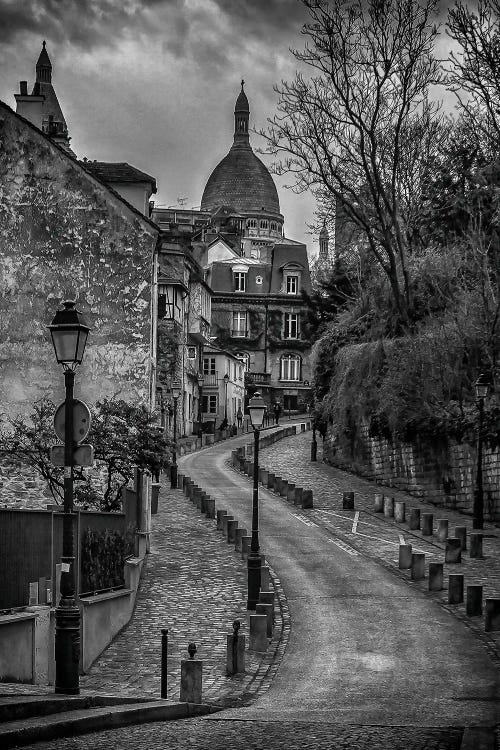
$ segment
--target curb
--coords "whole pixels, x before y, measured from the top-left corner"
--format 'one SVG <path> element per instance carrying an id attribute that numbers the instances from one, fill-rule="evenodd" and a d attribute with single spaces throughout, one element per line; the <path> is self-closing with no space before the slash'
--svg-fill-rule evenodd
<path id="1" fill-rule="evenodd" d="M 121 706 L 70 711 L 60 714 L 14 721 L 0 728 L 0 743 L 3 749 L 30 744 L 37 741 L 48 740 L 126 726 L 130 724 L 138 724 L 159 721 L 169 721 L 203 715 L 221 710 L 216 707 L 207 704 L 173 703 L 164 700 L 126 706 Z"/>

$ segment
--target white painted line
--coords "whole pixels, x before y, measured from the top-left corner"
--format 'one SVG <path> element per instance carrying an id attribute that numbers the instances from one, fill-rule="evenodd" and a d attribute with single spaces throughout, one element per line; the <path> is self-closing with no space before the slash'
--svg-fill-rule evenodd
<path id="1" fill-rule="evenodd" d="M 349 554 L 353 556 L 357 556 L 359 553 L 354 549 L 348 545 L 341 541 L 330 538 L 328 538 L 328 541 L 334 544 L 341 549 Z"/>
<path id="2" fill-rule="evenodd" d="M 382 538 L 361 533 L 358 532 L 358 536 L 360 536 L 390 545 L 399 547 L 399 540 L 396 542 L 388 540 Z M 425 550 L 416 548 L 412 548 L 414 552 L 422 552 L 426 554 L 430 554 Z"/>
<path id="3" fill-rule="evenodd" d="M 318 525 L 312 521 L 311 521 L 306 517 L 299 514 L 292 513 L 291 515 L 304 524 L 311 527 L 317 527 Z"/>
<path id="4" fill-rule="evenodd" d="M 324 510 L 320 509 L 314 509 L 314 513 L 323 513 L 335 516 L 343 520 L 349 522 L 351 517 L 344 515 L 340 514 L 333 511 Z M 373 527 L 377 527 L 377 524 L 370 523 L 366 521 L 361 521 L 358 523 Z"/>
<path id="5" fill-rule="evenodd" d="M 356 533 L 359 519 L 360 513 L 359 511 L 356 511 L 355 514 L 352 527 L 352 533 Z"/>

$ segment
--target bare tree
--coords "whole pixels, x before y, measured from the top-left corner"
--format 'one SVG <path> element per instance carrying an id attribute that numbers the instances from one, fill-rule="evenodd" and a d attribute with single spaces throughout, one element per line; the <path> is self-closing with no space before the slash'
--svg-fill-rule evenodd
<path id="1" fill-rule="evenodd" d="M 429 87 L 442 81 L 440 64 L 433 55 L 433 45 L 438 30 L 433 21 L 437 0 L 351 0 L 302 0 L 312 18 L 302 30 L 307 39 L 304 51 L 292 51 L 298 62 L 314 70 L 309 78 L 299 71 L 292 83 L 284 82 L 275 89 L 279 95 L 278 112 L 264 133 L 270 152 L 278 156 L 277 172 L 293 174 L 295 191 L 312 189 L 327 215 L 333 215 L 338 208 L 364 235 L 369 248 L 389 280 L 400 322 L 405 326 L 411 322 L 412 299 L 407 257 L 412 248 L 412 227 L 419 198 L 419 184 L 428 156 L 444 133 L 438 113 L 439 105 L 429 100 Z"/>
<path id="2" fill-rule="evenodd" d="M 448 78 L 451 90 L 455 93 L 462 109 L 473 127 L 482 137 L 483 143 L 489 144 L 490 155 L 498 155 L 500 148 L 500 4 L 497 0 L 478 0 L 476 10 L 472 10 L 459 0 L 448 12 L 447 33 L 459 46 L 458 52 L 452 52 L 450 56 L 451 67 Z"/>

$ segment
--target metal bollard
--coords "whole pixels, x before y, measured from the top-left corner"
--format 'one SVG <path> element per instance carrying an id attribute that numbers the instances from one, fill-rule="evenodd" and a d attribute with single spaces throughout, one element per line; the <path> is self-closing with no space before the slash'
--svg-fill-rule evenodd
<path id="1" fill-rule="evenodd" d="M 384 516 L 389 517 L 393 517 L 394 515 L 394 497 L 385 496 L 384 499 Z"/>
<path id="2" fill-rule="evenodd" d="M 420 530 L 420 509 L 416 508 L 410 508 L 409 526 L 410 530 Z"/>
<path id="3" fill-rule="evenodd" d="M 245 672 L 245 636 L 239 633 L 241 623 L 238 619 L 233 622 L 233 633 L 227 636 L 226 669 L 228 675 Z"/>
<path id="4" fill-rule="evenodd" d="M 469 558 L 483 558 L 483 533 L 470 533 L 470 549 Z"/>
<path id="5" fill-rule="evenodd" d="M 448 601 L 449 604 L 458 604 L 463 602 L 464 596 L 464 574 L 449 574 Z"/>
<path id="6" fill-rule="evenodd" d="M 466 552 L 467 548 L 467 529 L 464 525 L 459 527 L 455 527 L 455 537 L 460 539 L 461 545 L 461 550 Z"/>
<path id="7" fill-rule="evenodd" d="M 354 508 L 354 492 L 350 491 L 351 492 L 343 492 L 342 507 L 344 509 L 349 510 L 353 510 Z"/>
<path id="8" fill-rule="evenodd" d="M 483 585 L 467 585 L 466 592 L 466 614 L 469 616 L 482 616 L 482 605 Z"/>
<path id="9" fill-rule="evenodd" d="M 374 495 L 374 512 L 379 513 L 383 512 L 384 504 L 384 498 L 383 494 L 378 493 Z"/>
<path id="10" fill-rule="evenodd" d="M 168 655 L 168 629 L 162 629 L 161 632 L 161 698 L 166 700 L 167 696 L 167 677 Z"/>
<path id="11" fill-rule="evenodd" d="M 437 532 L 437 536 L 439 541 L 446 541 L 449 535 L 448 528 L 448 519 L 438 519 L 437 521 L 438 527 Z"/>

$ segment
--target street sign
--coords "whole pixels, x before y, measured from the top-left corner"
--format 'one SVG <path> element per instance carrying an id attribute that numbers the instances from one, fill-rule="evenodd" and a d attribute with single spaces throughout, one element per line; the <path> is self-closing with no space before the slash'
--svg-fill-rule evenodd
<path id="1" fill-rule="evenodd" d="M 91 423 L 91 415 L 89 407 L 82 400 L 73 399 L 73 440 L 78 443 L 85 439 L 89 431 Z M 65 402 L 62 402 L 57 408 L 54 417 L 54 429 L 58 438 L 64 442 L 65 440 Z"/>
<path id="2" fill-rule="evenodd" d="M 94 461 L 94 452 L 92 444 L 80 444 L 73 450 L 73 465 L 77 466 L 88 467 L 93 465 Z M 64 466 L 64 445 L 53 445 L 50 454 L 52 464 L 55 466 L 62 467 Z"/>

